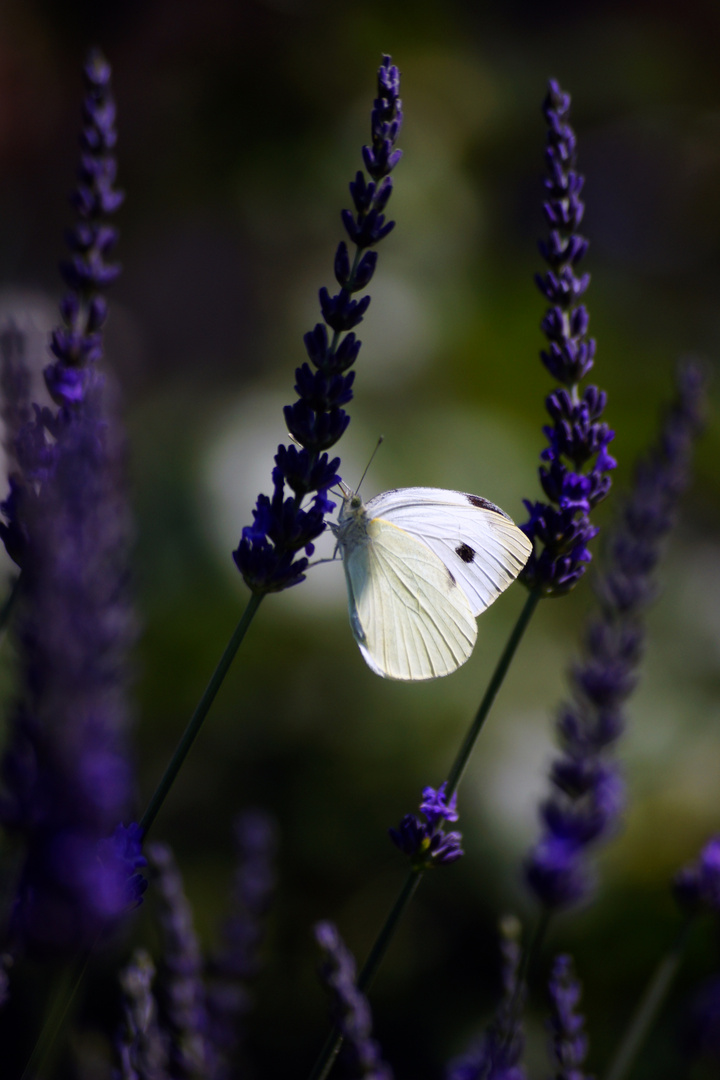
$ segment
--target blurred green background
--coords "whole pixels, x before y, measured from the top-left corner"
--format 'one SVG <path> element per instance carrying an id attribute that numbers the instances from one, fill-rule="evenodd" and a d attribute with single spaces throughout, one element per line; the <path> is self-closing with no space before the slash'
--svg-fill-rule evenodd
<path id="1" fill-rule="evenodd" d="M 539 259 L 544 131 L 540 105 L 551 74 L 571 93 L 585 189 L 592 284 L 586 298 L 599 351 L 592 379 L 608 390 L 620 489 L 629 482 L 633 462 L 652 439 L 678 354 L 719 355 L 720 345 L 720 8 L 714 1 L 583 3 L 572 7 L 511 3 L 260 0 L 126 0 L 119 2 L 4 0 L 0 4 L 0 310 L 14 314 L 32 335 L 38 366 L 61 286 L 56 271 L 76 165 L 83 52 L 97 42 L 113 64 L 119 131 L 122 278 L 112 290 L 106 352 L 124 401 L 132 449 L 132 484 L 137 526 L 135 582 L 143 633 L 136 656 L 138 805 L 140 813 L 248 598 L 229 555 L 269 474 L 305 333 L 319 318 L 317 289 L 329 285 L 348 182 L 360 166 L 380 55 L 389 51 L 401 69 L 405 120 L 390 212 L 398 227 L 382 244 L 366 319 L 350 430 L 339 446 L 346 481 L 355 485 L 380 432 L 386 437 L 365 484 L 365 495 L 413 483 L 475 490 L 522 520 L 522 497 L 538 497 L 536 472 L 549 379 L 538 359 L 543 302 L 532 281 Z M 363 958 L 406 871 L 385 830 L 417 806 L 421 788 L 442 781 L 524 597 L 516 586 L 480 620 L 477 652 L 457 675 L 425 686 L 380 681 L 364 666 L 348 628 L 341 565 L 319 567 L 300 588 L 266 601 L 155 829 L 176 848 L 203 941 L 212 942 L 231 874 L 231 816 L 258 804 L 276 816 L 280 839 L 279 888 L 249 1042 L 259 1077 L 305 1076 L 325 1034 L 325 1003 L 314 974 L 313 921 L 329 916 Z M 572 949 L 585 986 L 593 1072 L 602 1072 L 642 983 L 678 927 L 667 879 L 720 824 L 720 429 L 712 407 L 693 486 L 662 569 L 662 594 L 652 614 L 644 672 L 620 749 L 631 798 L 622 831 L 600 856 L 601 890 L 595 905 L 557 921 L 532 980 L 528 1059 L 533 1076 L 544 1076 L 543 986 L 552 950 Z M 519 862 L 537 834 L 536 809 L 552 751 L 552 717 L 592 594 L 587 580 L 568 599 L 540 606 L 460 790 L 466 859 L 425 882 L 373 991 L 377 1034 L 398 1077 L 433 1078 L 491 1013 L 498 991 L 496 917 L 512 909 L 531 925 L 535 914 L 520 885 Z M 680 1075 L 677 1039 L 686 994 L 719 963 L 710 933 L 700 929 L 662 1022 L 634 1075 L 659 1079 Z M 150 933 L 148 903 L 135 930 L 138 941 Z M 682 1075 L 715 1077 L 715 1064 Z"/>

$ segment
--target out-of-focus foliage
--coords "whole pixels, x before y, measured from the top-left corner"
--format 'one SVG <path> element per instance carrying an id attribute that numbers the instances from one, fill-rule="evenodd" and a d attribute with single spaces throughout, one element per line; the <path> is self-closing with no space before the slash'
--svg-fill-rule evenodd
<path id="1" fill-rule="evenodd" d="M 0 308 L 33 329 L 38 368 L 58 286 L 56 273 L 75 162 L 79 71 L 88 43 L 99 43 L 113 64 L 119 131 L 122 278 L 114 289 L 106 342 L 130 429 L 137 532 L 135 592 L 145 629 L 137 652 L 137 810 L 141 811 L 248 598 L 230 558 L 258 491 L 266 488 L 306 330 L 317 320 L 317 289 L 330 281 L 347 179 L 357 167 L 380 53 L 389 52 L 402 71 L 405 121 L 392 213 L 398 224 L 382 251 L 365 322 L 349 431 L 341 446 L 344 479 L 355 484 L 380 432 L 386 440 L 365 484 L 366 495 L 409 483 L 475 490 L 521 519 L 521 497 L 536 498 L 543 401 L 551 383 L 537 359 L 543 303 L 531 280 L 539 266 L 544 126 L 539 109 L 550 74 L 570 92 L 586 188 L 591 330 L 598 342 L 597 378 L 608 391 L 619 488 L 653 434 L 677 353 L 720 354 L 720 12 L 704 2 L 578 5 L 575 11 L 532 4 L 328 2 L 211 0 L 80 3 L 5 0 L 0 9 Z M 422 786 L 441 783 L 523 599 L 517 587 L 481 618 L 477 653 L 455 677 L 427 685 L 396 685 L 367 671 L 348 628 L 341 567 L 325 565 L 294 591 L 266 600 L 155 831 L 173 845 L 206 943 L 223 911 L 232 863 L 231 820 L 240 808 L 259 804 L 277 816 L 280 845 L 279 893 L 250 1043 L 263 1076 L 301 1075 L 309 1066 L 326 1030 L 310 925 L 331 917 L 356 955 L 364 956 L 406 870 L 385 831 L 416 804 Z M 549 946 L 575 952 L 591 1044 L 590 1069 L 601 1072 L 639 988 L 676 928 L 667 880 L 717 827 L 720 732 L 720 427 L 713 416 L 697 456 L 697 479 L 662 571 L 663 593 L 650 617 L 648 656 L 622 748 L 631 802 L 622 832 L 602 858 L 603 888 L 596 906 L 557 921 Z M 587 579 L 570 598 L 539 608 L 459 793 L 466 859 L 426 882 L 374 988 L 375 1033 L 397 1075 L 429 1080 L 492 1011 L 498 993 L 497 911 L 532 912 L 520 886 L 519 862 L 537 829 L 535 810 L 549 756 L 552 715 L 592 587 Z M 666 1024 L 638 1069 L 637 1078 L 678 1075 L 674 1031 Z M 709 941 L 699 932 L 670 1008 L 710 969 Z M 536 972 L 530 1054 L 544 1053 L 540 1003 L 548 958 Z M 106 1005 L 87 996 L 88 1025 Z"/>

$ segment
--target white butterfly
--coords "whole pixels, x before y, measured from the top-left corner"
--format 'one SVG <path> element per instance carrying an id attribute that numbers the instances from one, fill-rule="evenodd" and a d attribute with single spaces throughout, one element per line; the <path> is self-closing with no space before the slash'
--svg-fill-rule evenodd
<path id="1" fill-rule="evenodd" d="M 343 501 L 337 524 L 331 525 L 343 560 L 348 592 L 351 628 L 366 662 L 375 674 L 398 680 L 417 681 L 448 675 L 470 657 L 477 635 L 476 616 L 486 609 L 518 576 L 528 559 L 533 546 L 524 534 L 500 508 L 478 496 L 457 491 L 423 487 L 390 490 L 363 504 L 359 496 L 342 484 Z"/>

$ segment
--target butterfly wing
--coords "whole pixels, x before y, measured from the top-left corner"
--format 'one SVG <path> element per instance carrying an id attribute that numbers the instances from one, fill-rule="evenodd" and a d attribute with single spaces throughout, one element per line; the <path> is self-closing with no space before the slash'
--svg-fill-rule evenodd
<path id="1" fill-rule="evenodd" d="M 366 662 L 376 674 L 393 679 L 412 681 L 434 678 L 451 673 L 470 657 L 476 639 L 477 628 L 468 600 L 443 563 L 425 544 L 388 521 L 376 518 L 368 524 L 366 541 L 347 548 L 343 554 L 349 601 L 351 627 Z"/>
<path id="2" fill-rule="evenodd" d="M 390 522 L 428 546 L 450 571 L 467 597 L 474 615 L 480 614 L 515 580 L 528 560 L 532 547 L 526 536 L 505 513 L 493 504 L 477 496 L 451 490 L 421 487 L 388 491 L 370 500 L 365 507 L 369 518 L 379 517 Z"/>

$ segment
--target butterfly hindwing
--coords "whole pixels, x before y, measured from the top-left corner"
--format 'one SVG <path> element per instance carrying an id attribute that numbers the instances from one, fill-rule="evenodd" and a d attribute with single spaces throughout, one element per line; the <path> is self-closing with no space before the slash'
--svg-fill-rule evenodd
<path id="1" fill-rule="evenodd" d="M 367 516 L 388 521 L 427 546 L 450 571 L 467 598 L 474 615 L 480 614 L 515 580 L 527 561 L 532 546 L 524 534 L 503 511 L 477 496 L 452 490 L 417 487 L 388 491 L 370 500 L 366 506 Z"/>
<path id="2" fill-rule="evenodd" d="M 476 640 L 477 628 L 470 604 L 465 594 L 442 561 L 429 547 L 391 522 L 375 517 L 368 525 L 366 542 L 355 545 L 344 556 L 352 629 L 366 662 L 377 675 L 414 682 L 451 673 L 469 658 Z"/>

